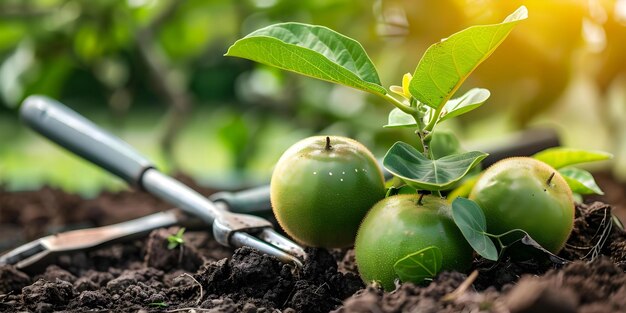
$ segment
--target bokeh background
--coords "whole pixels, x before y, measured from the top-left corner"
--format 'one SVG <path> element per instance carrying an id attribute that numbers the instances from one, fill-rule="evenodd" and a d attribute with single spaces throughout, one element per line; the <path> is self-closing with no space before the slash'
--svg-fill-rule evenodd
<path id="1" fill-rule="evenodd" d="M 360 41 L 376 65 L 384 85 L 399 85 L 402 74 L 413 71 L 426 47 L 455 32 L 475 24 L 497 23 L 523 3 L 529 10 L 529 19 L 518 25 L 498 50 L 469 78 L 460 92 L 476 86 L 491 89 L 492 97 L 481 109 L 444 124 L 469 144 L 495 142 L 520 129 L 539 126 L 556 128 L 567 146 L 605 150 L 615 154 L 615 160 L 602 166 L 620 179 L 626 179 L 626 0 L 438 0 L 397 0 L 391 1 L 331 0 L 0 0 L 0 184 L 7 190 L 34 189 L 46 184 L 88 196 L 101 190 L 125 188 L 123 183 L 34 134 L 19 122 L 16 111 L 21 101 L 30 94 L 44 94 L 58 99 L 130 143 L 169 173 L 186 173 L 204 183 L 220 189 L 267 183 L 274 163 L 287 146 L 307 136 L 320 133 L 344 135 L 359 139 L 380 157 L 395 140 L 414 140 L 410 131 L 382 129 L 391 106 L 365 93 L 222 55 L 235 40 L 256 29 L 276 22 L 293 21 L 325 25 Z"/>

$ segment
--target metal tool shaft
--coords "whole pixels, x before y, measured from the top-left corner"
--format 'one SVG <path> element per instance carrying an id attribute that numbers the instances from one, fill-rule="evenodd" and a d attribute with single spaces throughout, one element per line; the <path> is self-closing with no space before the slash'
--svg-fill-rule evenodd
<path id="1" fill-rule="evenodd" d="M 222 216 L 225 208 L 220 209 L 206 198 L 182 183 L 152 168 L 146 170 L 141 179 L 140 183 L 143 188 L 150 193 L 175 206 L 191 214 L 200 218 L 210 226 L 218 216 Z"/>

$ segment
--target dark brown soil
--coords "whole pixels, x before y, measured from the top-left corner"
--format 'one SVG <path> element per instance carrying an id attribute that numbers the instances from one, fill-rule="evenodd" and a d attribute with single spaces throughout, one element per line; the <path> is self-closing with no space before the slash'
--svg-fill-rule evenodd
<path id="1" fill-rule="evenodd" d="M 408 283 L 402 284 L 396 291 L 385 293 L 370 286 L 346 300 L 343 306 L 337 312 L 548 312 L 552 313 L 569 312 L 626 312 L 626 288 L 625 257 L 626 233 L 616 227 L 610 228 L 605 242 L 601 235 L 606 223 L 611 223 L 611 207 L 598 201 L 588 205 L 578 205 L 574 230 L 560 256 L 574 262 L 561 266 L 546 260 L 542 262 L 537 261 L 515 262 L 508 260 L 496 263 L 477 258 L 473 264 L 478 275 L 472 286 L 456 296 L 448 296 L 468 278 L 465 274 L 454 272 L 441 274 L 427 286 L 418 286 Z"/>
<path id="2" fill-rule="evenodd" d="M 63 255 L 46 267 L 32 273 L 25 273 L 10 266 L 0 266 L 0 312 L 106 311 L 125 312 L 151 311 L 242 312 L 548 312 L 626 312 L 626 234 L 611 222 L 611 207 L 601 202 L 578 206 L 574 232 L 560 256 L 573 261 L 563 266 L 547 260 L 529 262 L 514 262 L 508 259 L 495 264 L 478 257 L 473 264 L 478 277 L 465 287 L 458 289 L 468 278 L 467 273 L 443 272 L 425 287 L 402 283 L 394 292 L 383 292 L 374 286 L 364 286 L 358 277 L 352 249 L 331 251 L 310 248 L 306 266 L 299 272 L 275 259 L 246 247 L 233 251 L 217 244 L 206 231 L 186 231 L 182 248 L 167 249 L 167 236 L 176 233 L 178 227 L 155 230 L 146 238 L 89 251 Z M 9 193 L 0 190 L 0 252 L 43 235 L 74 228 L 105 225 L 167 209 L 168 205 L 140 192 L 103 193 L 95 199 L 87 200 L 48 187 L 36 192 Z M 212 190 L 200 190 L 206 195 Z"/>

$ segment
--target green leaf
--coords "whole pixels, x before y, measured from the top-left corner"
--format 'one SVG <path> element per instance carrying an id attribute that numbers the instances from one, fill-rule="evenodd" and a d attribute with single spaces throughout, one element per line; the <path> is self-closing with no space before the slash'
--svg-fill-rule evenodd
<path id="1" fill-rule="evenodd" d="M 176 234 L 170 235 L 167 238 L 168 244 L 167 248 L 171 250 L 184 243 L 184 240 L 183 235 L 186 229 L 183 227 L 178 230 Z"/>
<path id="2" fill-rule="evenodd" d="M 393 108 L 395 109 L 391 110 L 388 116 L 388 124 L 382 127 L 389 128 L 399 128 L 416 127 L 417 124 L 413 116 L 404 112 L 398 108 Z"/>
<path id="3" fill-rule="evenodd" d="M 450 100 L 445 104 L 438 122 L 441 122 L 454 117 L 464 114 L 473 110 L 481 106 L 490 96 L 489 90 L 481 88 L 473 88 L 460 97 Z"/>
<path id="4" fill-rule="evenodd" d="M 466 175 L 468 171 L 486 157 L 486 153 L 476 151 L 446 156 L 438 159 L 433 160 L 426 158 L 423 154 L 407 143 L 401 142 L 396 142 L 389 150 L 383 159 L 383 166 L 391 173 L 400 178 L 408 185 L 414 188 L 424 190 L 438 191 L 447 189 Z"/>
<path id="5" fill-rule="evenodd" d="M 533 158 L 544 162 L 557 169 L 567 166 L 581 163 L 611 159 L 613 155 L 609 153 L 598 151 L 558 147 L 557 147 L 544 150 L 534 155 Z"/>
<path id="6" fill-rule="evenodd" d="M 384 87 L 382 87 L 375 67 L 360 43 L 352 39 L 325 27 L 298 23 L 283 23 L 271 25 L 258 30 L 237 41 L 230 47 L 225 55 L 244 58 L 308 76 L 345 85 L 376 94 L 383 95 L 387 93 Z"/>
<path id="7" fill-rule="evenodd" d="M 602 195 L 604 194 L 593 178 L 592 174 L 587 171 L 577 168 L 569 167 L 559 169 L 559 172 L 564 178 L 573 192 L 584 195 L 589 194 L 595 194 Z"/>
<path id="8" fill-rule="evenodd" d="M 445 104 L 474 69 L 482 62 L 489 57 L 508 35 L 518 22 L 527 18 L 528 14 L 526 7 L 522 6 L 510 15 L 500 24 L 484 25 L 471 27 L 454 34 L 438 43 L 429 47 L 420 61 L 413 75 L 409 88 L 411 95 L 421 102 L 435 109 L 439 108 Z"/>
<path id="9" fill-rule="evenodd" d="M 429 278 L 433 278 L 440 272 L 442 265 L 442 253 L 439 247 L 434 246 L 430 246 L 402 258 L 394 264 L 394 270 L 402 282 L 412 282 L 418 284 Z"/>
<path id="10" fill-rule="evenodd" d="M 461 197 L 457 197 L 452 203 L 452 216 L 455 223 L 462 233 L 465 238 L 475 251 L 482 256 L 487 259 L 494 261 L 498 260 L 498 252 L 493 242 L 486 234 L 486 220 L 482 210 L 474 201 Z"/>
<path id="11" fill-rule="evenodd" d="M 147 304 L 150 306 L 162 308 L 164 308 L 169 306 L 166 302 L 162 301 L 160 302 L 154 302 Z"/>

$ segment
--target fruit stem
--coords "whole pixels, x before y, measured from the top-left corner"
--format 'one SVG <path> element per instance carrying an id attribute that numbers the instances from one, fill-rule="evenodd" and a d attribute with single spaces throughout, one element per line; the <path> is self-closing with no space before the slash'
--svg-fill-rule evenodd
<path id="1" fill-rule="evenodd" d="M 549 177 L 546 182 L 549 187 L 550 185 L 552 180 L 555 175 L 555 171 L 554 173 L 553 171 Z"/>
<path id="2" fill-rule="evenodd" d="M 332 149 L 332 147 L 330 143 L 330 137 L 328 136 L 327 135 L 326 140 L 325 150 L 328 151 Z"/>
<path id="3" fill-rule="evenodd" d="M 417 203 L 420 207 L 421 206 L 423 205 L 422 200 L 424 196 L 424 193 L 420 193 L 419 199 L 418 199 Z"/>

